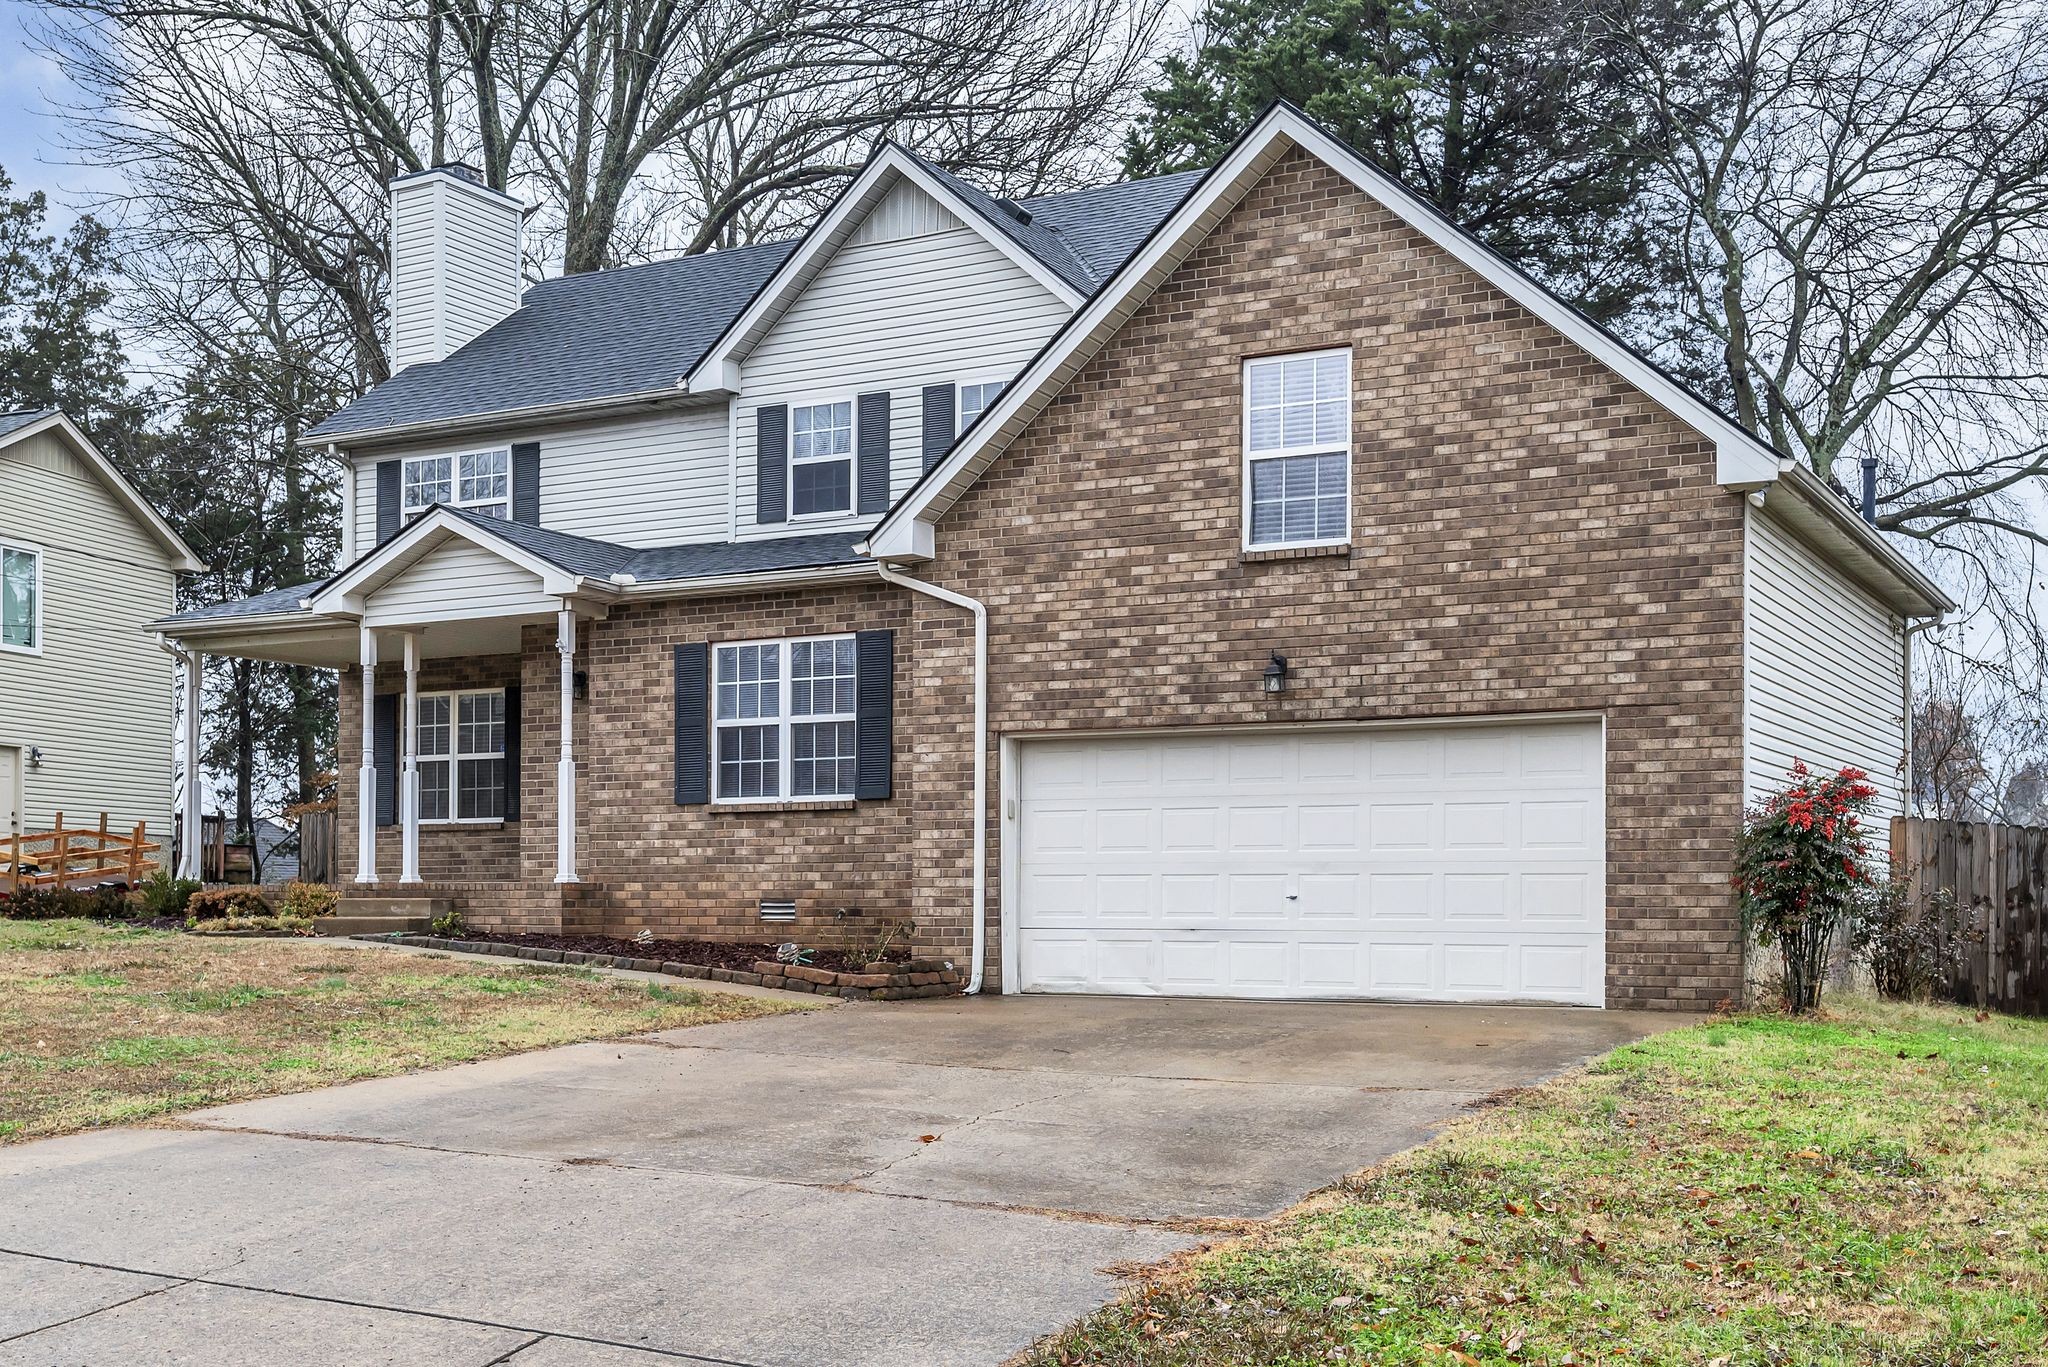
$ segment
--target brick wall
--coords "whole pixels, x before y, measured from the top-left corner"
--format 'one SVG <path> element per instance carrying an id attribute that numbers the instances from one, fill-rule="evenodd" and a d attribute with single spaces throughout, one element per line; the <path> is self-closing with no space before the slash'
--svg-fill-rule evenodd
<path id="1" fill-rule="evenodd" d="M 1363 720 L 1595 710 L 1608 718 L 1609 1002 L 1702 1009 L 1738 992 L 1741 957 L 1727 876 L 1740 805 L 1741 501 L 1715 485 L 1712 446 L 1321 165 L 1296 152 L 1277 165 L 940 523 L 931 580 L 984 599 L 991 613 L 992 727 L 1001 734 L 1230 722 Z M 1242 358 L 1347 344 L 1354 348 L 1353 548 L 1349 556 L 1252 560 L 1240 554 Z M 965 854 L 933 841 L 923 904 L 965 906 Z M 957 678 L 966 641 L 951 621 L 918 644 L 922 670 Z M 1257 685 L 1269 650 L 1279 648 L 1295 670 L 1288 692 L 1271 699 Z M 965 758 L 933 761 L 954 773 L 932 792 L 961 783 Z M 993 915 L 988 970 L 997 971 Z"/>

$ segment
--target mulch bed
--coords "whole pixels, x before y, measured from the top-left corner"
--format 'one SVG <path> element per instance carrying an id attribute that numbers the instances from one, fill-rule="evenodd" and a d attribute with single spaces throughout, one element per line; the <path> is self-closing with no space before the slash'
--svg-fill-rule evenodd
<path id="1" fill-rule="evenodd" d="M 500 932 L 466 929 L 455 934 L 459 940 L 505 944 L 512 946 L 678 962 L 739 972 L 753 972 L 756 962 L 776 960 L 776 944 L 676 939 L 635 940 L 603 936 Z M 837 950 L 813 949 L 805 962 L 816 968 L 836 972 L 860 973 L 868 962 Z M 906 957 L 892 954 L 892 960 Z"/>

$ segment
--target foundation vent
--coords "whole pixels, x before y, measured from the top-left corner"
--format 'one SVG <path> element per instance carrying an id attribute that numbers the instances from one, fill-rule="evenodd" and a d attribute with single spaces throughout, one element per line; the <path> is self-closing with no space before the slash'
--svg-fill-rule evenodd
<path id="1" fill-rule="evenodd" d="M 764 900 L 758 902 L 761 921 L 784 923 L 796 921 L 796 903 L 792 900 Z"/>

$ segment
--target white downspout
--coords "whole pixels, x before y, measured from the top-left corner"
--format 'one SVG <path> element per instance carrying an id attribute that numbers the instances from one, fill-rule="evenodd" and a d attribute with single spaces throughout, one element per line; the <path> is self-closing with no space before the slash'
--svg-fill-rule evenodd
<path id="1" fill-rule="evenodd" d="M 986 606 L 978 600 L 898 572 L 880 561 L 875 565 L 882 579 L 973 613 L 975 638 L 974 689 L 974 751 L 972 771 L 972 916 L 970 976 L 964 990 L 967 995 L 979 994 L 983 987 L 986 932 L 987 806 L 987 690 L 988 622 Z"/>

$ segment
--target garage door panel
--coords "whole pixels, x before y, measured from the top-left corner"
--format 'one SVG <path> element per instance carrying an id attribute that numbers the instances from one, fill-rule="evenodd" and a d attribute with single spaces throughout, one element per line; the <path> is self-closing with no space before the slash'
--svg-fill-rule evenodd
<path id="1" fill-rule="evenodd" d="M 1604 995 L 1604 809 L 1599 726 L 1592 722 L 1252 735 L 1186 733 L 1027 743 L 1020 762 L 1016 934 L 1024 989 L 1252 996 L 1376 996 L 1450 1000 L 1534 999 L 1599 1003 Z"/>

